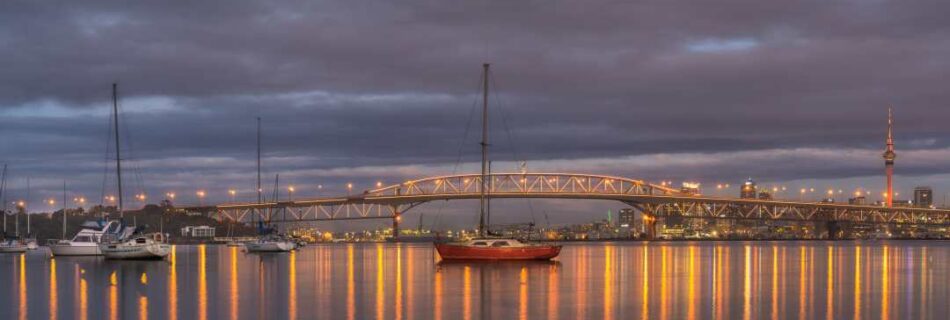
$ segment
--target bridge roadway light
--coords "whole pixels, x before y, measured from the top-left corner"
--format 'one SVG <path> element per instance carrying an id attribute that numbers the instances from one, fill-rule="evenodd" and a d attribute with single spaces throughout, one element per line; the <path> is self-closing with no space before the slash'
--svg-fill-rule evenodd
<path id="1" fill-rule="evenodd" d="M 231 200 L 231 202 L 235 202 L 236 190 L 234 189 L 229 189 L 228 192 L 230 196 Z"/>
<path id="2" fill-rule="evenodd" d="M 289 185 L 291 186 L 288 186 L 288 190 L 289 198 L 290 201 L 293 201 L 293 194 L 295 191 L 295 187 L 293 185 Z"/>
<path id="3" fill-rule="evenodd" d="M 347 183 L 346 188 L 347 186 L 347 195 L 350 195 L 351 190 L 352 192 L 353 184 L 351 183 Z"/>

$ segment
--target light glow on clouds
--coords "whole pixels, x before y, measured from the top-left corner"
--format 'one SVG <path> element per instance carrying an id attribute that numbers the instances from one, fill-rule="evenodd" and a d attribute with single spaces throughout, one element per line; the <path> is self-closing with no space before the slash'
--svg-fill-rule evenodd
<path id="1" fill-rule="evenodd" d="M 749 50 L 758 46 L 759 42 L 752 38 L 730 38 L 726 39 L 716 38 L 709 38 L 692 42 L 686 44 L 686 49 L 691 52 L 704 53 L 728 52 Z"/>
<path id="2" fill-rule="evenodd" d="M 112 111 L 111 101 L 82 106 L 68 105 L 52 100 L 44 99 L 6 108 L 0 108 L 0 116 L 32 118 L 61 118 L 84 117 L 108 117 Z M 157 114 L 179 112 L 186 110 L 171 97 L 157 96 L 142 96 L 129 98 L 120 98 L 119 102 L 120 112 L 130 114 Z"/>

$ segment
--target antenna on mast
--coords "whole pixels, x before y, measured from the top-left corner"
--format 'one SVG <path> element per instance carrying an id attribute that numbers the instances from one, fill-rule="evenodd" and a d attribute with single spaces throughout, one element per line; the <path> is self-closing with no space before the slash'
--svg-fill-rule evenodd
<path id="1" fill-rule="evenodd" d="M 481 151 L 482 156 L 481 167 L 480 209 L 480 214 L 478 232 L 481 237 L 485 236 L 486 227 L 485 224 L 487 209 L 486 205 L 488 200 L 487 189 L 489 185 L 488 178 L 486 174 L 488 169 L 488 120 L 488 91 L 490 64 L 484 62 L 483 67 L 483 105 Z"/>

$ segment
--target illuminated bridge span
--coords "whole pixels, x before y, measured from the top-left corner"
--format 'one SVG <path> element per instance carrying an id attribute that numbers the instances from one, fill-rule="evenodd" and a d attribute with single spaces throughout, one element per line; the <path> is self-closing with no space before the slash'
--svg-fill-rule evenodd
<path id="1" fill-rule="evenodd" d="M 595 175 L 552 173 L 496 173 L 489 175 L 488 192 L 492 198 L 528 198 L 610 200 L 623 202 L 651 217 L 673 217 L 719 219 L 737 219 L 892 224 L 950 225 L 950 210 L 852 205 L 709 197 L 684 194 L 675 189 L 627 178 Z M 212 207 L 193 207 L 185 210 L 210 212 L 218 218 L 245 221 L 254 216 L 275 222 L 362 219 L 392 219 L 397 230 L 401 214 L 421 204 L 438 200 L 479 199 L 482 176 L 475 174 L 426 178 L 366 191 L 361 194 L 342 197 L 277 202 L 217 205 Z"/>

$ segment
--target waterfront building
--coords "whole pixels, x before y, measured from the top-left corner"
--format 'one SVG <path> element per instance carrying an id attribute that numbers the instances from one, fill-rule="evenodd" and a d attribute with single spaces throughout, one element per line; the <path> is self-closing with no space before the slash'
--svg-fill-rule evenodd
<path id="1" fill-rule="evenodd" d="M 867 205 L 867 200 L 865 196 L 861 195 L 848 199 L 848 203 L 851 205 Z"/>
<path id="2" fill-rule="evenodd" d="M 764 191 L 759 192 L 757 198 L 761 200 L 772 200 L 773 198 L 772 194 L 768 191 L 766 190 L 762 190 Z"/>
<path id="3" fill-rule="evenodd" d="M 186 226 L 180 229 L 182 237 L 193 237 L 197 238 L 201 237 L 212 238 L 215 236 L 215 228 L 208 226 Z"/>
<path id="4" fill-rule="evenodd" d="M 928 208 L 933 207 L 933 191 L 931 187 L 927 186 L 919 186 L 914 189 L 914 198 L 913 202 L 915 207 Z"/>
<path id="5" fill-rule="evenodd" d="M 683 194 L 688 195 L 700 195 L 700 183 L 696 182 L 683 182 L 680 190 Z"/>

